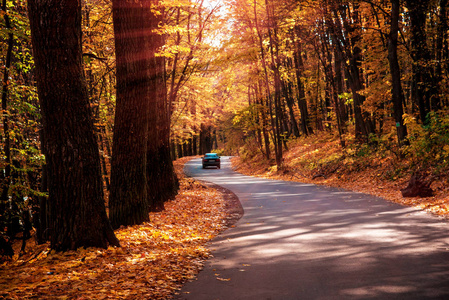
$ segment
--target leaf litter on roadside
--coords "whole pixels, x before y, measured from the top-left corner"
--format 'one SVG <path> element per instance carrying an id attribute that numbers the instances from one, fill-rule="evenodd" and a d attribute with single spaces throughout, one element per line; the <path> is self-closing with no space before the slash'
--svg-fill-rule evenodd
<path id="1" fill-rule="evenodd" d="M 50 251 L 46 245 L 27 250 L 34 253 L 31 259 L 19 259 L 1 264 L 0 272 L 0 298 L 15 299 L 166 299 L 171 297 L 186 281 L 195 277 L 210 254 L 205 244 L 223 229 L 226 214 L 223 196 L 219 192 L 191 179 L 184 177 L 182 170 L 184 163 L 190 158 L 185 158 L 174 162 L 181 185 L 180 193 L 175 199 L 165 204 L 165 211 L 150 214 L 150 222 L 116 230 L 116 234 L 120 241 L 122 247 L 103 249 L 90 248 L 58 253 Z"/>

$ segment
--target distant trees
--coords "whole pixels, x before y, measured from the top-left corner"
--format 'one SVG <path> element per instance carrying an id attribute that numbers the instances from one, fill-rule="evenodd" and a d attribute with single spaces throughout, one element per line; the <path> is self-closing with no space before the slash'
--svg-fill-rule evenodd
<path id="1" fill-rule="evenodd" d="M 232 2 L 230 12 L 234 20 L 232 42 L 239 49 L 246 49 L 235 62 L 239 67 L 240 82 L 253 92 L 246 97 L 249 105 L 255 105 L 254 97 L 262 99 L 255 102 L 263 109 L 259 109 L 255 119 L 260 129 L 245 131 L 245 139 L 267 153 L 273 149 L 276 154 L 276 164 L 281 168 L 282 150 L 288 145 L 279 141 L 297 137 L 299 132 L 303 135 L 325 130 L 336 131 L 344 148 L 348 139 L 354 139 L 360 143 L 372 143 L 376 140 L 387 140 L 393 130 L 397 138 L 396 149 L 409 145 L 407 125 L 413 117 L 417 117 L 423 126 L 435 126 L 442 123 L 440 111 L 448 109 L 447 69 L 448 57 L 448 0 L 430 1 L 405 1 L 323 0 L 317 1 L 240 0 Z M 239 112 L 235 118 L 240 127 L 242 116 Z M 270 132 L 268 138 L 258 132 Z M 242 81 L 242 69 L 247 70 Z M 245 108 L 241 113 L 249 113 Z M 261 148 L 268 143 L 270 147 Z"/>
<path id="2" fill-rule="evenodd" d="M 218 5 L 211 2 L 212 7 L 208 7 L 206 2 L 201 0 L 194 0 L 180 3 L 174 2 L 166 9 L 166 20 L 165 29 L 173 34 L 167 36 L 167 43 L 163 53 L 166 58 L 168 101 L 172 117 L 171 130 L 172 154 L 173 158 L 192 155 L 200 153 L 210 152 L 213 147 L 213 129 L 210 125 L 214 122 L 214 114 L 221 109 L 223 103 L 218 103 L 213 94 L 213 79 L 217 71 L 214 67 L 215 54 L 213 48 L 209 43 L 213 38 L 220 23 L 216 16 Z"/>

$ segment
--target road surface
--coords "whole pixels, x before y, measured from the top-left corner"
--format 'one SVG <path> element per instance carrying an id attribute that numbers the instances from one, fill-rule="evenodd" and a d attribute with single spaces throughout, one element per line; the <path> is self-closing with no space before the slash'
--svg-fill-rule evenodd
<path id="1" fill-rule="evenodd" d="M 221 169 L 202 169 L 200 159 L 194 159 L 186 164 L 185 171 L 190 176 L 222 186 L 234 192 L 239 198 L 244 209 L 244 215 L 235 225 L 224 232 L 209 244 L 214 258 L 209 259 L 197 279 L 185 285 L 176 299 L 218 299 L 222 300 L 247 299 L 420 299 L 449 299 L 449 245 L 448 222 L 413 208 L 400 206 L 372 196 L 338 189 L 299 183 L 278 181 L 245 176 L 231 170 L 229 158 L 223 157 Z"/>

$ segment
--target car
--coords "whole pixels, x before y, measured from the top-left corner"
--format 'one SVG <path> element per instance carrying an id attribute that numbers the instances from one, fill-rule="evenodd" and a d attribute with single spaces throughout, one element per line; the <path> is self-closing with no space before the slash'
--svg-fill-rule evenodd
<path id="1" fill-rule="evenodd" d="M 212 166 L 218 168 L 219 170 L 221 166 L 220 163 L 220 157 L 215 153 L 206 153 L 202 158 L 202 167 L 204 170 L 207 166 L 208 167 Z"/>

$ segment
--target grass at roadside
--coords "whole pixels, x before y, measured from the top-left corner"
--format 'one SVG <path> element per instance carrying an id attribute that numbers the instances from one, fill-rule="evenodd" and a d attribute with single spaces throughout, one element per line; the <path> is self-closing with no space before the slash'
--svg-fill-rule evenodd
<path id="1" fill-rule="evenodd" d="M 226 219 L 225 201 L 222 194 L 217 190 L 185 177 L 182 171 L 184 163 L 191 158 L 184 158 L 174 162 L 181 186 L 179 195 L 172 201 L 165 204 L 166 210 L 150 215 L 150 222 L 141 225 L 122 228 L 115 232 L 121 243 L 121 248 L 96 249 L 91 248 L 61 253 L 56 253 L 49 250 L 47 245 L 33 245 L 29 243 L 26 254 L 0 265 L 0 298 L 11 299 L 168 299 L 188 280 L 193 278 L 202 267 L 205 259 L 210 255 L 205 244 L 225 227 Z"/>
<path id="2" fill-rule="evenodd" d="M 394 152 L 386 150 L 380 151 L 372 151 L 366 146 L 353 143 L 344 148 L 340 146 L 339 140 L 334 136 L 323 133 L 319 137 L 315 136 L 293 140 L 288 143 L 289 150 L 283 154 L 283 166 L 279 171 L 272 160 L 268 160 L 260 153 L 233 158 L 233 169 L 244 174 L 269 178 L 318 184 L 337 187 L 378 196 L 400 204 L 417 207 L 445 217 L 449 217 L 449 186 L 448 177 L 441 173 L 433 177 L 432 188 L 435 192 L 435 196 L 424 198 L 417 197 L 409 198 L 403 198 L 400 190 L 406 187 L 413 170 L 410 161 L 406 159 L 398 159 Z M 429 167 L 429 174 L 434 171 Z"/>

